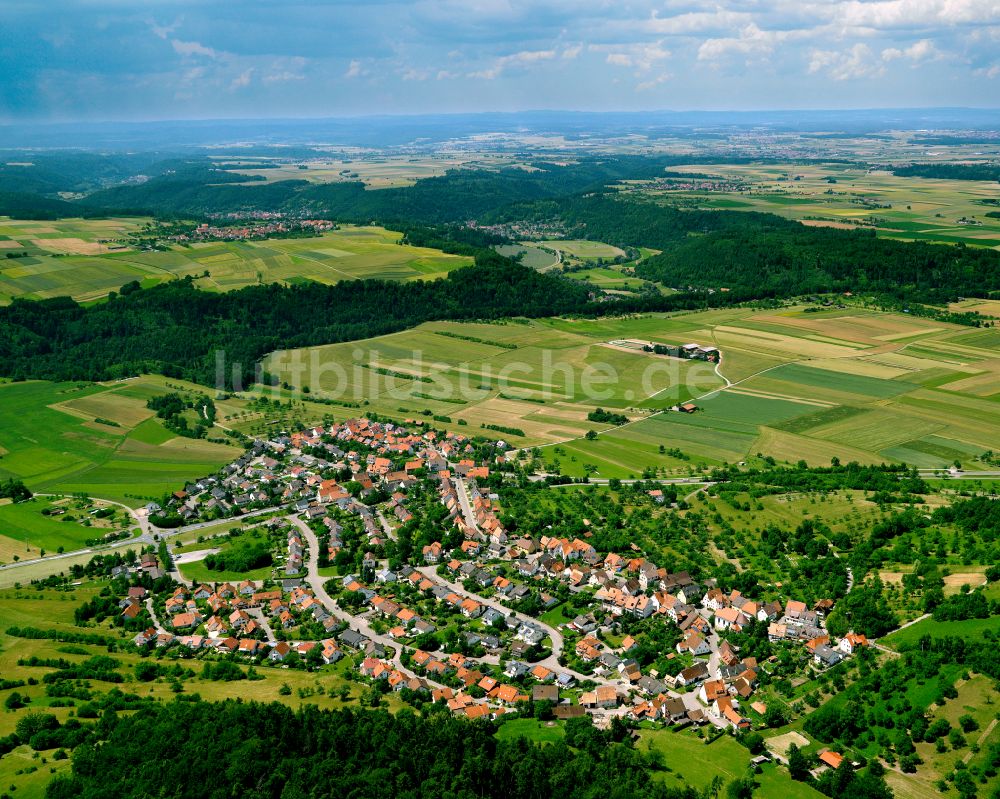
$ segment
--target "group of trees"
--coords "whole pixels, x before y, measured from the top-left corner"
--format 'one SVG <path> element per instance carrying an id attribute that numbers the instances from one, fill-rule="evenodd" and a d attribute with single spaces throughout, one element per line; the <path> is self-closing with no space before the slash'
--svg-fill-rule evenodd
<path id="1" fill-rule="evenodd" d="M 827 629 L 832 635 L 841 636 L 852 630 L 872 638 L 880 637 L 898 627 L 898 620 L 889 605 L 885 597 L 881 580 L 877 576 L 863 583 L 856 584 L 836 606 L 827 619 L 826 624 Z"/>
<path id="2" fill-rule="evenodd" d="M 955 180 L 1000 181 L 1000 165 L 994 164 L 926 163 L 893 168 L 893 174 L 902 177 L 916 177 Z M 949 143 L 955 143 L 955 139 Z"/>
<path id="3" fill-rule="evenodd" d="M 673 287 L 726 288 L 756 297 L 783 297 L 822 292 L 863 292 L 913 302 L 942 302 L 960 295 L 977 296 L 1000 289 L 1000 254 L 985 248 L 939 245 L 878 238 L 874 231 L 811 227 L 774 215 L 754 212 L 689 210 L 666 206 L 634 194 L 622 196 L 608 192 L 591 192 L 586 195 L 538 201 L 503 209 L 502 218 L 562 219 L 575 235 L 620 246 L 645 246 L 662 251 L 636 266 L 637 276 Z"/>
<path id="4" fill-rule="evenodd" d="M 219 552 L 207 555 L 204 560 L 205 565 L 209 570 L 219 571 L 245 572 L 264 567 L 269 566 L 273 563 L 272 547 L 267 541 L 243 541 Z"/>
<path id="5" fill-rule="evenodd" d="M 605 410 L 599 407 L 593 411 L 589 412 L 587 416 L 588 420 L 617 426 L 628 422 L 628 418 L 626 415 Z"/>
<path id="6" fill-rule="evenodd" d="M 165 427 L 181 436 L 192 438 L 204 438 L 208 428 L 214 424 L 216 409 L 213 401 L 207 396 L 198 394 L 188 398 L 176 392 L 155 396 L 147 401 L 147 407 L 155 411 L 158 418 L 162 419 Z M 198 420 L 192 427 L 183 413 L 190 408 Z"/>
<path id="7" fill-rule="evenodd" d="M 33 495 L 31 491 L 27 489 L 23 482 L 18 479 L 11 478 L 4 480 L 0 480 L 0 499 L 10 499 L 14 502 L 21 502 L 30 499 Z"/>

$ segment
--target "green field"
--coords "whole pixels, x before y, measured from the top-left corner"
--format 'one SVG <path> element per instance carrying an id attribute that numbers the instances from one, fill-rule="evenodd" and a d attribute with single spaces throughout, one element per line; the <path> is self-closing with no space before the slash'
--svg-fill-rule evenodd
<path id="1" fill-rule="evenodd" d="M 523 265 L 541 271 L 545 271 L 556 266 L 559 262 L 558 258 L 554 251 L 540 247 L 530 242 L 523 242 L 518 244 L 508 245 L 499 245 L 495 248 L 498 253 L 507 257 L 518 258 Z"/>
<path id="2" fill-rule="evenodd" d="M 597 440 L 560 441 L 563 456 L 545 453 L 550 466 L 557 460 L 564 474 L 583 476 L 586 465 L 597 466 L 600 477 L 625 477 L 647 466 L 673 467 L 654 450 L 661 446 L 681 449 L 700 465 L 734 462 L 758 452 L 791 462 L 827 463 L 832 457 L 866 463 L 898 461 L 924 468 L 944 468 L 956 461 L 973 466 L 986 449 L 1000 450 L 1000 361 L 983 357 L 992 342 L 991 330 L 976 330 L 897 315 L 848 308 L 809 313 L 798 307 L 772 312 L 720 311 L 614 320 L 551 322 L 558 329 L 607 338 L 626 337 L 677 344 L 688 340 L 716 345 L 723 353 L 720 371 L 736 384 L 719 393 L 689 392 L 701 410 L 694 415 L 662 413 L 600 435 Z M 647 400 L 642 407 L 656 409 L 668 404 Z"/>
<path id="3" fill-rule="evenodd" d="M 253 580 L 258 581 L 272 577 L 272 567 L 264 567 L 243 572 L 209 570 L 202 559 L 178 565 L 178 569 L 186 580 L 194 582 L 215 582 Z"/>
<path id="4" fill-rule="evenodd" d="M 118 514 L 118 524 L 110 525 L 95 521 L 87 511 L 73 509 L 66 500 L 55 503 L 45 498 L 37 497 L 29 501 L 16 504 L 0 504 L 0 562 L 11 563 L 16 555 L 21 560 L 40 557 L 43 549 L 48 555 L 63 550 L 70 551 L 83 548 L 87 540 L 100 538 L 108 532 L 126 529 L 134 523 L 131 517 L 123 519 L 124 510 Z M 50 510 L 56 506 L 64 512 L 60 515 L 43 515 L 42 510 Z"/>
<path id="5" fill-rule="evenodd" d="M 427 323 L 411 330 L 364 341 L 275 353 L 266 359 L 266 369 L 299 388 L 309 385 L 311 397 L 328 397 L 360 403 L 374 411 L 394 415 L 420 415 L 425 410 L 451 419 L 456 428 L 462 419 L 468 433 L 481 432 L 485 423 L 523 431 L 524 435 L 494 431 L 490 433 L 519 444 L 580 437 L 589 429 L 608 426 L 588 421 L 586 415 L 596 407 L 615 408 L 639 418 L 658 408 L 689 397 L 692 385 L 711 390 L 721 383 L 706 365 L 678 361 L 670 365 L 647 354 L 602 346 L 603 342 L 581 332 L 560 331 L 546 320 L 504 324 Z"/>
<path id="6" fill-rule="evenodd" d="M 24 252 L 29 256 L 0 260 L 0 303 L 16 297 L 39 298 L 68 295 L 80 300 L 97 299 L 135 279 L 146 286 L 189 275 L 201 289 L 226 291 L 254 284 L 280 282 L 287 284 L 309 280 L 330 284 L 346 280 L 373 278 L 402 281 L 441 278 L 454 269 L 472 262 L 469 258 L 445 254 L 435 249 L 400 245 L 401 234 L 378 227 L 345 226 L 317 237 L 240 241 L 203 242 L 172 246 L 166 251 L 139 251 L 128 246 L 125 233 L 138 229 L 145 220 L 62 220 L 42 223 L 0 218 L 0 234 L 8 237 L 1 252 Z M 118 243 L 100 244 L 115 237 Z"/>
<path id="7" fill-rule="evenodd" d="M 643 280 L 630 275 L 618 268 L 606 266 L 601 266 L 567 273 L 568 277 L 588 283 L 598 289 L 614 292 L 632 292 L 648 284 Z"/>
<path id="8" fill-rule="evenodd" d="M 938 622 L 932 619 L 926 619 L 903 629 L 890 634 L 884 639 L 884 644 L 895 649 L 904 644 L 909 645 L 916 644 L 922 636 L 928 635 L 933 638 L 950 636 L 971 640 L 980 640 L 986 631 L 992 631 L 995 635 L 1000 633 L 1000 617 L 992 617 L 984 619 L 972 619 L 961 621 Z"/>
<path id="9" fill-rule="evenodd" d="M 649 467 L 683 474 L 693 467 L 738 462 L 757 452 L 790 462 L 827 463 L 834 457 L 866 463 L 897 461 L 925 468 L 945 468 L 957 460 L 972 468 L 986 449 L 1000 451 L 1000 359 L 987 359 L 992 333 L 912 317 L 848 307 L 811 313 L 801 306 L 769 311 L 738 309 L 589 320 L 556 319 L 490 324 L 430 323 L 405 332 L 354 343 L 275 353 L 267 358 L 267 368 L 298 388 L 309 386 L 313 396 L 350 401 L 397 418 L 432 413 L 471 433 L 488 423 L 524 432 L 498 435 L 518 446 L 544 445 L 544 462 L 570 476 L 630 477 Z M 719 371 L 734 384 L 724 388 L 712 364 L 655 356 L 609 342 L 628 340 L 713 345 L 724 353 Z M 586 420 L 587 413 L 597 406 L 624 412 L 632 423 L 616 429 Z M 585 369 L 607 369 L 611 380 L 588 392 L 579 380 Z M 691 415 L 668 412 L 671 405 L 693 399 L 701 410 Z M 266 431 L 258 419 L 238 428 L 255 434 Z M 682 450 L 691 460 L 677 460 L 659 447 Z M 589 429 L 600 434 L 592 441 L 584 437 Z"/>
<path id="10" fill-rule="evenodd" d="M 600 242 L 580 239 L 575 240 L 549 240 L 538 242 L 539 246 L 555 250 L 572 259 L 584 261 L 611 260 L 625 255 L 624 251 L 617 247 Z"/>
<path id="11" fill-rule="evenodd" d="M 719 164 L 680 167 L 676 170 L 718 176 L 718 187 L 698 189 L 638 185 L 630 190 L 708 209 L 738 209 L 771 213 L 811 224 L 848 228 L 861 227 L 876 229 L 881 237 L 996 247 L 1000 244 L 1000 220 L 984 215 L 991 209 L 980 201 L 996 198 L 996 184 L 988 181 L 949 180 L 895 176 L 885 171 L 868 170 L 853 164 L 817 163 L 735 165 Z M 738 189 L 725 181 L 736 181 L 742 184 Z"/>
<path id="12" fill-rule="evenodd" d="M 65 493 L 81 492 L 137 507 L 183 485 L 185 481 L 210 473 L 239 454 L 240 449 L 207 441 L 176 437 L 161 427 L 139 397 L 170 392 L 182 383 L 159 377 L 146 377 L 107 385 L 79 383 L 52 383 L 39 381 L 0 384 L 0 477 L 19 477 L 34 491 Z M 95 416 L 120 423 L 119 427 L 96 423 Z"/>
<path id="13" fill-rule="evenodd" d="M 641 729 L 636 747 L 641 751 L 659 751 L 666 769 L 660 776 L 668 786 L 679 788 L 688 783 L 701 791 L 707 789 L 715 777 L 721 778 L 725 784 L 744 775 L 747 771 L 751 758 L 749 751 L 728 734 L 708 744 L 690 731 L 674 731 L 666 729 Z M 762 789 L 759 795 L 765 797 L 789 797 L 793 799 L 819 799 L 822 795 L 808 785 L 791 780 L 786 770 L 769 764 L 756 778 Z"/>
<path id="14" fill-rule="evenodd" d="M 535 743 L 554 743 L 562 740 L 564 736 L 563 723 L 554 721 L 545 722 L 529 718 L 505 720 L 496 731 L 496 737 L 501 740 L 506 740 L 523 737 Z"/>

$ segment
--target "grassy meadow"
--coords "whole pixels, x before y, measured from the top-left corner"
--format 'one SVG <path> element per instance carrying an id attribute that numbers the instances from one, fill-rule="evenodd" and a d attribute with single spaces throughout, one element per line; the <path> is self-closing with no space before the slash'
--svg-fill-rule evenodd
<path id="1" fill-rule="evenodd" d="M 208 441 L 178 437 L 164 428 L 144 404 L 150 397 L 178 390 L 205 389 L 160 377 L 149 376 L 106 384 L 30 382 L 0 384 L 0 477 L 20 477 L 34 492 L 83 493 L 136 507 L 182 486 L 185 481 L 210 473 L 239 454 L 240 448 Z"/>
<path id="2" fill-rule="evenodd" d="M 617 247 L 601 242 L 578 239 L 574 240 L 556 240 L 526 241 L 513 244 L 495 246 L 498 253 L 510 257 L 519 257 L 522 264 L 540 271 L 564 271 L 567 277 L 590 284 L 596 289 L 622 294 L 632 294 L 649 284 L 632 274 L 634 262 L 615 264 L 614 259 L 626 257 L 625 251 Z M 639 260 L 658 252 L 652 250 L 641 250 Z M 658 290 L 665 292 L 670 290 L 657 285 Z"/>
<path id="3" fill-rule="evenodd" d="M 0 501 L 0 564 L 43 557 L 47 554 L 76 550 L 87 546 L 86 542 L 102 538 L 108 533 L 129 531 L 134 525 L 134 519 L 123 509 L 85 500 L 36 496 L 31 501 L 13 504 L 8 501 Z M 91 511 L 110 506 L 111 517 L 98 519 Z"/>
<path id="4" fill-rule="evenodd" d="M 399 245 L 400 234 L 383 228 L 346 226 L 318 237 L 239 241 L 202 242 L 171 246 L 167 251 L 139 251 L 127 246 L 126 234 L 140 228 L 145 219 L 80 220 L 76 219 L 36 222 L 0 218 L 0 303 L 16 297 L 35 299 L 69 295 L 80 301 L 97 299 L 135 279 L 146 286 L 185 276 L 193 277 L 197 286 L 209 291 L 226 291 L 250 285 L 277 282 L 288 284 L 309 280 L 330 284 L 346 280 L 377 278 L 391 280 L 439 279 L 455 268 L 472 263 L 469 258 L 444 254 L 437 250 Z M 14 253 L 26 253 L 26 257 L 4 257 Z"/>

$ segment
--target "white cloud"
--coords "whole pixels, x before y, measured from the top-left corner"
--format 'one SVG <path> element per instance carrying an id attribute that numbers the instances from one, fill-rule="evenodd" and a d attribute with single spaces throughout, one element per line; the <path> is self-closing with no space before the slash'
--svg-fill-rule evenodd
<path id="1" fill-rule="evenodd" d="M 555 50 L 537 50 L 533 51 L 522 51 L 497 58 L 491 67 L 470 73 L 469 77 L 488 80 L 492 80 L 499 77 L 510 68 L 524 67 L 542 61 L 548 61 L 554 59 L 557 54 Z"/>
<path id="2" fill-rule="evenodd" d="M 713 12 L 690 12 L 662 18 L 658 9 L 654 9 L 651 16 L 643 25 L 645 29 L 661 35 L 687 35 L 709 31 L 717 31 L 734 30 L 753 21 L 753 15 L 748 12 L 718 8 Z"/>
<path id="3" fill-rule="evenodd" d="M 817 50 L 812 51 L 808 68 L 810 74 L 822 72 L 837 81 L 851 80 L 879 76 L 884 72 L 884 67 L 875 61 L 872 51 L 866 44 L 858 43 L 845 52 Z"/>
<path id="4" fill-rule="evenodd" d="M 230 89 L 235 90 L 249 86 L 251 82 L 253 74 L 255 70 L 252 67 L 245 70 L 230 82 Z"/>
<path id="5" fill-rule="evenodd" d="M 636 85 L 636 91 L 639 92 L 647 91 L 671 79 L 672 75 L 669 73 L 664 73 L 652 79 L 641 82 Z"/>
<path id="6" fill-rule="evenodd" d="M 352 59 L 346 72 L 345 73 L 345 77 L 350 78 L 360 77 L 367 73 L 363 69 L 361 61 L 358 59 Z"/>
<path id="7" fill-rule="evenodd" d="M 176 39 L 172 39 L 171 44 L 175 52 L 183 57 L 203 56 L 214 59 L 219 58 L 219 53 L 212 48 L 205 46 L 198 42 L 194 41 L 189 42 Z"/>
<path id="8" fill-rule="evenodd" d="M 921 28 L 936 28 L 984 24 L 990 21 L 1000 21 L 1000 5 L 994 0 L 846 0 L 829 6 L 832 20 L 847 27 L 866 28 L 882 31 L 897 29 L 910 30 Z"/>
<path id="9" fill-rule="evenodd" d="M 431 75 L 431 71 L 427 69 L 420 69 L 412 67 L 408 67 L 399 73 L 404 81 L 423 81 L 428 79 Z"/>
<path id="10" fill-rule="evenodd" d="M 941 58 L 941 53 L 929 39 L 921 39 L 905 49 L 893 48 L 887 48 L 881 51 L 881 56 L 884 61 L 891 61 L 899 59 L 907 59 L 916 63 L 931 59 Z"/>
<path id="11" fill-rule="evenodd" d="M 272 84 L 285 82 L 305 80 L 305 76 L 299 73 L 288 70 L 284 70 L 266 75 L 261 79 L 264 84 Z"/>
<path id="12" fill-rule="evenodd" d="M 591 46 L 592 51 L 607 52 L 606 61 L 609 65 L 635 69 L 637 75 L 651 70 L 659 64 L 671 57 L 671 52 L 663 46 L 663 41 L 625 45 L 597 45 Z"/>
<path id="13" fill-rule="evenodd" d="M 740 29 L 738 36 L 707 39 L 698 48 L 698 61 L 717 61 L 733 56 L 743 56 L 750 60 L 756 57 L 762 58 L 770 55 L 778 44 L 789 39 L 801 37 L 804 32 L 788 30 L 773 31 L 761 29 L 756 23 L 752 22 Z"/>
<path id="14" fill-rule="evenodd" d="M 153 18 L 146 21 L 154 35 L 163 40 L 165 40 L 175 31 L 180 27 L 182 20 L 179 18 L 169 25 L 159 25 Z"/>

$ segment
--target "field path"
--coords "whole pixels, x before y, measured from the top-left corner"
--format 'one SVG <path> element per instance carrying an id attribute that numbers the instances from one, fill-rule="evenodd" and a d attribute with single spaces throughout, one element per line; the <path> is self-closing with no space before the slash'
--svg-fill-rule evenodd
<path id="1" fill-rule="evenodd" d="M 926 613 L 902 625 L 892 632 L 897 632 L 914 625 L 931 617 L 931 613 Z M 871 639 L 871 645 L 877 649 L 885 653 L 897 657 L 901 656 L 899 652 L 876 642 L 876 639 Z"/>
<path id="2" fill-rule="evenodd" d="M 997 725 L 999 720 L 994 718 L 976 741 L 977 746 L 981 749 L 984 744 Z M 964 763 L 968 764 L 975 753 L 971 751 L 964 755 L 963 760 Z"/>

